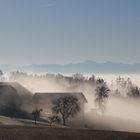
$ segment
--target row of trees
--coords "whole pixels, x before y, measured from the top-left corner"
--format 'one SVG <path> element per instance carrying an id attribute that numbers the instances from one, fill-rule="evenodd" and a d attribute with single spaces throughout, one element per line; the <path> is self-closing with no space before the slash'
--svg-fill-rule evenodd
<path id="1" fill-rule="evenodd" d="M 101 78 L 97 78 L 93 75 L 89 76 L 91 77 L 86 77 L 79 73 L 77 73 L 71 76 L 65 76 L 61 74 L 45 74 L 41 75 L 33 74 L 29 74 L 22 72 L 17 71 L 10 74 L 12 75 L 9 78 L 10 81 L 17 81 L 15 80 L 19 77 L 26 79 L 26 78 L 28 79 L 33 78 L 30 80 L 41 80 L 46 79 L 52 81 L 50 82 L 54 82 L 54 81 L 60 85 L 62 86 L 60 87 L 65 87 L 65 89 L 70 90 L 70 89 L 77 90 L 79 86 L 85 86 L 87 84 L 94 88 L 93 89 L 93 90 L 100 85 L 106 82 Z M 110 88 L 110 93 L 111 93 L 118 96 L 122 96 L 124 95 L 130 97 L 140 97 L 140 92 L 139 87 L 136 86 L 132 83 L 130 78 L 125 79 L 119 76 L 120 77 L 116 78 L 115 82 L 112 82 L 110 86 L 106 84 L 106 88 L 108 86 L 109 90 Z M 93 91 L 92 91 L 93 93 L 95 92 Z M 3 73 L 2 71 L 1 73 Z"/>
<path id="2" fill-rule="evenodd" d="M 91 75 L 90 77 L 86 77 L 79 73 L 74 74 L 71 76 L 65 76 L 61 74 L 44 74 L 40 75 L 34 74 L 30 74 L 18 71 L 14 72 L 12 72 L 9 78 L 10 81 L 15 80 L 16 80 L 17 77 L 21 77 L 27 79 L 25 78 L 32 78 L 32 80 L 39 79 L 39 80 L 43 79 L 47 79 L 53 81 L 57 82 L 55 83 L 63 84 L 64 82 L 67 83 L 68 87 L 66 88 L 70 89 L 74 89 L 78 87 L 79 85 L 88 84 L 91 86 L 93 86 L 95 88 L 102 83 L 104 83 L 104 79 L 95 77 L 95 75 Z M 116 78 L 115 82 L 112 82 L 111 86 L 107 86 L 110 88 L 111 93 L 115 93 L 115 91 L 120 92 L 121 95 L 122 91 L 124 93 L 126 93 L 126 95 L 133 97 L 133 94 L 134 93 L 134 97 L 136 94 L 133 91 L 138 89 L 140 89 L 132 83 L 130 78 L 125 79 L 119 76 L 120 77 Z M 2 70 L 0 73 L 4 74 L 3 73 Z M 137 94 L 139 97 L 140 95 L 140 94 Z M 115 90 L 113 89 L 111 88 L 115 88 Z"/>
<path id="3" fill-rule="evenodd" d="M 112 81 L 111 85 L 110 89 L 111 87 L 111 92 L 115 94 L 114 95 L 118 96 L 119 97 L 123 97 L 121 96 L 126 97 L 131 97 L 136 98 L 140 97 L 140 91 L 139 87 L 133 84 L 130 78 L 128 78 L 125 80 L 124 78 L 120 77 L 118 77 L 115 82 Z"/>

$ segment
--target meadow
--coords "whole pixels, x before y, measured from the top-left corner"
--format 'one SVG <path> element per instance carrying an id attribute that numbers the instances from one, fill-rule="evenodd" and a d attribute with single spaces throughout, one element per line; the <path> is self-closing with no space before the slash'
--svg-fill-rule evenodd
<path id="1" fill-rule="evenodd" d="M 0 140 L 139 140 L 140 138 L 140 134 L 136 133 L 121 132 L 109 131 L 100 131 L 88 129 L 84 129 L 68 128 L 58 128 L 54 127 L 30 126 L 18 126 L 10 125 L 12 126 L 1 125 L 0 128 Z"/>

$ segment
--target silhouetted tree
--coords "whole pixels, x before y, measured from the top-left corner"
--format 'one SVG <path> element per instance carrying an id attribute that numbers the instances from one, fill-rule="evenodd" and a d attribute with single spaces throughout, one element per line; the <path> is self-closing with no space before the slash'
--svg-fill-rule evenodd
<path id="1" fill-rule="evenodd" d="M 36 110 L 33 110 L 32 114 L 34 117 L 35 124 L 37 124 L 37 120 L 40 116 L 40 115 L 43 110 L 41 109 L 37 110 L 39 109 L 34 109 Z"/>
<path id="2" fill-rule="evenodd" d="M 104 79 L 100 78 L 99 77 L 96 81 L 96 85 L 99 85 L 97 86 L 101 85 L 105 84 L 105 83 Z"/>
<path id="3" fill-rule="evenodd" d="M 96 92 L 95 93 L 95 97 L 96 95 L 95 101 L 102 113 L 102 115 L 104 115 L 105 107 L 105 103 L 106 97 L 107 99 L 109 95 L 108 95 L 110 90 L 109 89 L 106 84 L 106 83 L 102 81 L 101 83 L 103 84 L 98 85 L 95 90 Z"/>
<path id="4" fill-rule="evenodd" d="M 77 73 L 73 75 L 73 80 L 74 78 L 75 82 L 84 82 L 85 78 L 82 74 L 78 73 Z"/>
<path id="5" fill-rule="evenodd" d="M 93 74 L 89 79 L 89 83 L 91 84 L 95 84 L 95 80 L 96 82 L 95 77 Z"/>
<path id="6" fill-rule="evenodd" d="M 137 86 L 133 86 L 129 89 L 131 90 L 126 94 L 131 97 L 136 97 L 136 98 L 140 96 L 140 91 L 138 87 Z"/>
<path id="7" fill-rule="evenodd" d="M 116 80 L 116 84 L 119 89 L 126 90 L 130 85 L 131 87 L 132 82 L 131 82 L 130 78 L 126 78 L 128 79 L 126 80 L 123 78 L 119 76 Z"/>
<path id="8" fill-rule="evenodd" d="M 74 117 L 80 110 L 80 105 L 78 101 L 78 98 L 74 96 L 70 95 L 66 95 L 68 96 L 60 97 L 55 101 L 52 103 L 54 104 L 53 111 L 54 113 L 59 114 L 62 116 L 63 125 L 66 125 L 66 120 L 70 117 Z"/>

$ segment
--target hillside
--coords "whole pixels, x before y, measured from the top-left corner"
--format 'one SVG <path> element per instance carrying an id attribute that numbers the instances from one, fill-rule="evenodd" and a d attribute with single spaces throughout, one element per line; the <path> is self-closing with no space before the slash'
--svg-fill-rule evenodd
<path id="1" fill-rule="evenodd" d="M 99 130 L 88 129 L 72 128 L 59 126 L 55 126 L 49 127 L 47 124 L 39 122 L 35 127 L 34 122 L 35 121 L 29 120 L 19 119 L 0 116 L 0 139 L 5 140 L 48 140 L 139 140 L 140 138 L 140 133 L 136 133 L 113 131 L 105 130 L 107 131 Z"/>
<path id="2" fill-rule="evenodd" d="M 53 128 L 47 127 L 23 126 L 5 126 L 1 125 L 0 128 L 0 139 L 5 140 L 44 140 L 139 140 L 140 138 L 140 134 L 136 133 L 119 132 L 111 131 L 101 131 L 86 129 L 81 129 L 63 128 Z"/>

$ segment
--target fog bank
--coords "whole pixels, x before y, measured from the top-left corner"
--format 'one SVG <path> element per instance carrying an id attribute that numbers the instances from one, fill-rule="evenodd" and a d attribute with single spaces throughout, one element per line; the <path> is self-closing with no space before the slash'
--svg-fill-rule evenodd
<path id="1" fill-rule="evenodd" d="M 82 75 L 68 76 L 64 76 L 59 74 L 57 75 L 24 75 L 19 74 L 21 75 L 13 75 L 5 81 L 12 82 L 18 82 L 28 89 L 33 93 L 38 92 L 73 92 L 71 91 L 78 92 L 83 92 L 88 101 L 87 105 L 85 107 L 85 124 L 87 127 L 91 127 L 97 129 L 107 129 L 114 130 L 127 131 L 131 131 L 140 132 L 139 121 L 140 123 L 140 108 L 139 110 L 140 103 L 140 99 L 138 98 L 132 98 L 124 96 L 126 91 L 121 91 L 121 96 L 114 96 L 114 91 L 110 90 L 109 97 L 106 101 L 104 118 L 103 116 L 102 118 L 100 111 L 95 103 L 95 90 L 96 86 L 92 82 L 91 84 L 88 78 L 92 76 L 86 75 L 83 78 Z M 106 82 L 109 88 L 111 87 L 112 79 L 115 83 L 117 77 L 120 76 L 124 78 L 125 79 L 130 78 L 133 84 L 139 86 L 140 82 L 140 75 L 99 75 L 95 75 L 95 77 L 96 81 L 99 77 L 103 78 Z M 80 79 L 75 79 L 78 78 Z"/>

